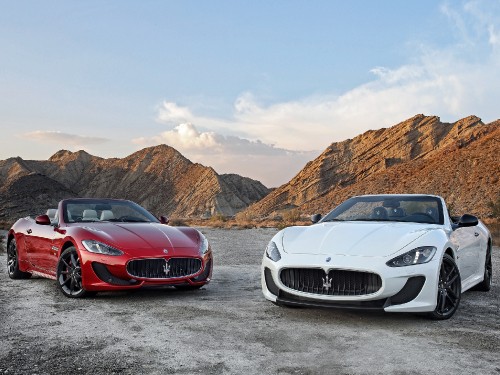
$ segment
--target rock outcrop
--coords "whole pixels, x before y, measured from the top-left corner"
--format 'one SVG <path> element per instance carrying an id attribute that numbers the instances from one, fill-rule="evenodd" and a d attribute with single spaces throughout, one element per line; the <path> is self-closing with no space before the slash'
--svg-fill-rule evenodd
<path id="1" fill-rule="evenodd" d="M 347 141 L 333 143 L 317 158 L 309 163 L 288 183 L 281 186 L 260 201 L 249 207 L 248 211 L 254 215 L 265 216 L 277 211 L 297 207 L 304 213 L 326 212 L 345 199 L 353 195 L 383 193 L 425 193 L 442 195 L 457 213 L 468 211 L 484 217 L 489 213 L 488 203 L 496 199 L 500 191 L 499 177 L 500 173 L 500 121 L 485 125 L 478 117 L 470 116 L 453 123 L 444 123 L 436 116 L 417 115 L 392 127 L 367 132 Z"/>
<path id="2" fill-rule="evenodd" d="M 104 197 L 128 199 L 135 201 L 157 215 L 163 214 L 178 217 L 206 217 L 218 213 L 227 216 L 233 215 L 265 196 L 269 191 L 264 185 L 257 181 L 237 175 L 219 175 L 212 168 L 191 162 L 174 149 L 165 144 L 141 150 L 123 159 L 114 158 L 106 159 L 90 155 L 84 151 L 73 152 L 61 150 L 45 161 L 32 161 L 13 158 L 0 162 L 0 221 L 11 221 L 25 214 L 36 213 L 50 206 L 55 206 L 60 199 L 67 197 Z"/>

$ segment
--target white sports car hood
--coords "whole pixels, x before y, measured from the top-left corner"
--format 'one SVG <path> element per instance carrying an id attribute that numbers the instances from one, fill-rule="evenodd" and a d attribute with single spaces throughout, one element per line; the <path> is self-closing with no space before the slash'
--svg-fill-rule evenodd
<path id="1" fill-rule="evenodd" d="M 316 254 L 366 256 L 387 256 L 395 253 L 428 232 L 437 229 L 435 225 L 412 223 L 388 222 L 327 222 L 305 227 L 290 227 L 285 229 L 283 233 L 282 244 L 285 252 L 291 254 Z"/>

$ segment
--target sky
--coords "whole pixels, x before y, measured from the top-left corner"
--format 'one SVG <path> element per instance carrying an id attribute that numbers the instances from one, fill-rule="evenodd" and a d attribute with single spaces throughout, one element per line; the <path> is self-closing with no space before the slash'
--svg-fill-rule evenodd
<path id="1" fill-rule="evenodd" d="M 417 114 L 437 115 L 445 122 L 453 122 L 470 115 L 477 115 L 486 123 L 499 119 L 500 77 L 500 0 L 466 1 L 430 1 L 253 0 L 172 1 L 166 0 L 116 0 L 56 1 L 0 0 L 0 160 L 15 156 L 37 160 L 47 159 L 60 149 L 83 150 L 100 157 L 124 157 L 142 148 L 164 143 L 175 148 L 192 161 L 213 167 L 218 173 L 236 173 L 259 180 L 271 188 L 287 182 L 331 143 L 354 137 L 368 130 L 392 126 Z"/>

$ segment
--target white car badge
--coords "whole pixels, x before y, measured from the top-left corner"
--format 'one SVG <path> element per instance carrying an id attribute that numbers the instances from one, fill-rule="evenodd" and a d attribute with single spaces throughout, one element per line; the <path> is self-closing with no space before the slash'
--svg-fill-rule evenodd
<path id="1" fill-rule="evenodd" d="M 327 293 L 328 291 L 332 286 L 332 278 L 328 278 L 328 276 L 325 276 L 325 278 L 322 278 L 323 285 L 324 286 L 322 287 L 326 289 Z"/>
<path id="2" fill-rule="evenodd" d="M 166 276 L 167 275 L 168 277 L 170 270 L 170 264 L 169 266 L 168 261 L 166 261 L 164 267 L 163 265 L 163 270 Z"/>
<path id="3" fill-rule="evenodd" d="M 166 254 L 168 254 L 169 250 L 168 252 L 168 249 L 163 249 L 163 253 Z"/>

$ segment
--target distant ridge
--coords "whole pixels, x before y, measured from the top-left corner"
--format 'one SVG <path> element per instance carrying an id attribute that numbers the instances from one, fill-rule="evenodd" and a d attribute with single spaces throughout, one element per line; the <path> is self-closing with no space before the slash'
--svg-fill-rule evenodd
<path id="1" fill-rule="evenodd" d="M 73 152 L 61 149 L 46 161 L 24 160 L 18 157 L 0 161 L 0 221 L 11 221 L 29 213 L 38 213 L 49 207 L 55 207 L 60 199 L 70 197 L 107 197 L 133 200 L 158 215 L 164 214 L 179 217 L 208 217 L 217 213 L 228 216 L 234 215 L 252 203 L 264 197 L 269 191 L 262 183 L 236 174 L 219 175 L 211 168 L 190 161 L 173 148 L 166 145 L 161 145 L 143 149 L 121 159 L 115 158 L 105 159 L 91 155 L 84 151 Z"/>
<path id="2" fill-rule="evenodd" d="M 289 182 L 276 189 L 260 201 L 249 207 L 246 211 L 258 216 L 267 216 L 275 212 L 298 207 L 302 213 L 326 212 L 350 196 L 362 194 L 389 193 L 420 193 L 442 195 L 457 213 L 467 212 L 486 217 L 490 211 L 488 203 L 497 199 L 500 193 L 500 120 L 485 125 L 477 116 L 470 116 L 453 123 L 442 123 L 438 117 L 419 114 L 392 127 L 366 132 L 352 139 L 333 143 L 319 156 L 308 164 Z"/>

